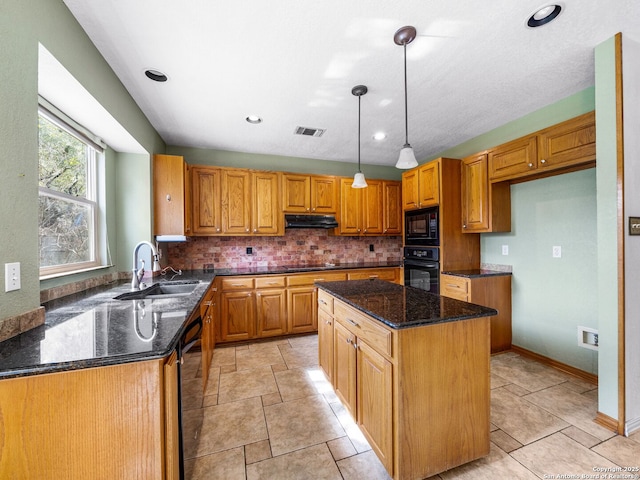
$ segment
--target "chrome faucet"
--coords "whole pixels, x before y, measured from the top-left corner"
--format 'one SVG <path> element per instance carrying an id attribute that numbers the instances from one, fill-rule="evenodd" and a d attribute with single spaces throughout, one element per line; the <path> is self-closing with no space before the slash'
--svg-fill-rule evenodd
<path id="1" fill-rule="evenodd" d="M 147 245 L 151 248 L 153 262 L 152 271 L 154 272 L 162 270 L 159 263 L 159 255 L 154 245 L 147 241 L 141 241 L 135 246 L 133 253 L 133 264 L 131 290 L 139 290 L 141 281 L 144 275 L 144 260 L 140 260 L 141 266 L 140 270 L 137 268 L 138 262 L 138 254 L 139 248 L 143 245 Z"/>

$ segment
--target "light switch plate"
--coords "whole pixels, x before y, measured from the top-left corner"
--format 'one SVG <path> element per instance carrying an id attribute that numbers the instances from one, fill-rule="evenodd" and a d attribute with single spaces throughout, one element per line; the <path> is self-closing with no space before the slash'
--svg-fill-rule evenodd
<path id="1" fill-rule="evenodd" d="M 502 255 L 508 255 L 509 253 L 509 246 L 507 245 L 502 245 Z"/>
<path id="2" fill-rule="evenodd" d="M 552 249 L 552 254 L 553 258 L 561 258 L 562 254 L 562 251 L 561 246 L 553 246 Z"/>
<path id="3" fill-rule="evenodd" d="M 21 263 L 17 262 L 5 264 L 5 292 L 13 291 L 21 289 L 20 267 L 20 264 Z"/>

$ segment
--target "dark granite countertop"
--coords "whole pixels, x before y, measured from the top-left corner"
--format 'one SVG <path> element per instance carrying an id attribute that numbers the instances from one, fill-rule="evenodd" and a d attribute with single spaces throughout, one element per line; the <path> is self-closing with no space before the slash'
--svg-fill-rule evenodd
<path id="1" fill-rule="evenodd" d="M 402 260 L 397 261 L 375 262 L 348 263 L 328 264 L 311 264 L 297 265 L 275 266 L 266 266 L 239 268 L 215 269 L 215 275 L 220 276 L 253 275 L 268 274 L 281 274 L 300 273 L 312 271 L 324 271 L 369 268 L 402 267 Z"/>
<path id="2" fill-rule="evenodd" d="M 468 278 L 472 278 L 492 276 L 501 276 L 512 275 L 512 273 L 507 271 L 503 271 L 483 269 L 470 269 L 468 270 L 463 270 L 445 271 L 441 272 L 448 275 L 457 276 Z"/>
<path id="3" fill-rule="evenodd" d="M 45 304 L 46 311 L 45 324 L 0 343 L 0 378 L 5 378 L 99 366 L 104 366 L 166 357 L 175 349 L 186 322 L 200 301 L 214 277 L 212 273 L 201 272 L 188 272 L 170 278 L 156 277 L 149 284 L 173 281 L 195 280 L 199 282 L 193 292 L 186 296 L 161 299 L 129 300 L 114 300 L 115 296 L 130 291 L 130 282 L 125 282 L 99 287 Z"/>
<path id="4" fill-rule="evenodd" d="M 148 285 L 170 281 L 187 281 L 196 280 L 200 282 L 191 295 L 161 299 L 129 300 L 114 300 L 115 296 L 130 291 L 130 282 L 120 282 L 95 288 L 46 303 L 45 324 L 0 343 L 0 378 L 6 378 L 91 367 L 105 366 L 166 357 L 175 349 L 186 322 L 196 308 L 215 276 L 278 274 L 342 269 L 396 267 L 402 264 L 398 262 L 353 263 L 330 266 L 322 265 L 308 265 L 223 269 L 208 271 L 186 271 L 179 275 L 155 277 L 146 281 Z"/>
<path id="5" fill-rule="evenodd" d="M 326 282 L 317 283 L 316 286 L 370 316 L 395 329 L 400 329 L 468 319 L 496 315 L 497 310 L 430 293 L 426 291 L 412 287 L 407 287 L 380 280 L 369 280 Z"/>

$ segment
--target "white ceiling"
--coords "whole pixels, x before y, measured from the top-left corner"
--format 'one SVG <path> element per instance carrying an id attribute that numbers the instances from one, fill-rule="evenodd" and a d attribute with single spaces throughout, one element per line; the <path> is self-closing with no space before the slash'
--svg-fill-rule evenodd
<path id="1" fill-rule="evenodd" d="M 409 139 L 419 161 L 593 85 L 594 81 L 594 47 L 619 32 L 640 39 L 640 2 L 636 0 L 563 0 L 564 11 L 554 22 L 536 29 L 526 28 L 525 21 L 545 0 L 494 0 L 486 3 L 473 0 L 326 0 L 319 2 L 295 0 L 184 0 L 63 0 L 167 144 L 171 145 L 352 162 L 357 162 L 358 99 L 350 93 L 353 86 L 364 83 L 370 91 L 362 98 L 362 164 L 394 165 L 404 140 L 403 49 L 392 41 L 395 31 L 406 24 L 415 26 L 419 35 L 407 48 Z M 320 138 L 293 135 L 297 126 L 327 129 Z M 170 80 L 157 84 L 144 76 L 145 69 L 162 70 Z M 263 117 L 263 124 L 251 125 L 244 120 L 250 113 Z M 387 139 L 376 142 L 371 136 L 377 131 L 387 132 Z"/>

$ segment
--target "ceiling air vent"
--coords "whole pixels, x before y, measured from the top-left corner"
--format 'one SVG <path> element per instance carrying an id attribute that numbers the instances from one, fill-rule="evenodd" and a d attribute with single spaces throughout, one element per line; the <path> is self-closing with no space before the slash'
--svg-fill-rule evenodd
<path id="1" fill-rule="evenodd" d="M 296 127 L 296 129 L 294 133 L 297 135 L 302 135 L 309 136 L 318 137 L 322 136 L 325 131 L 325 129 L 302 127 L 298 126 L 300 127 Z"/>

